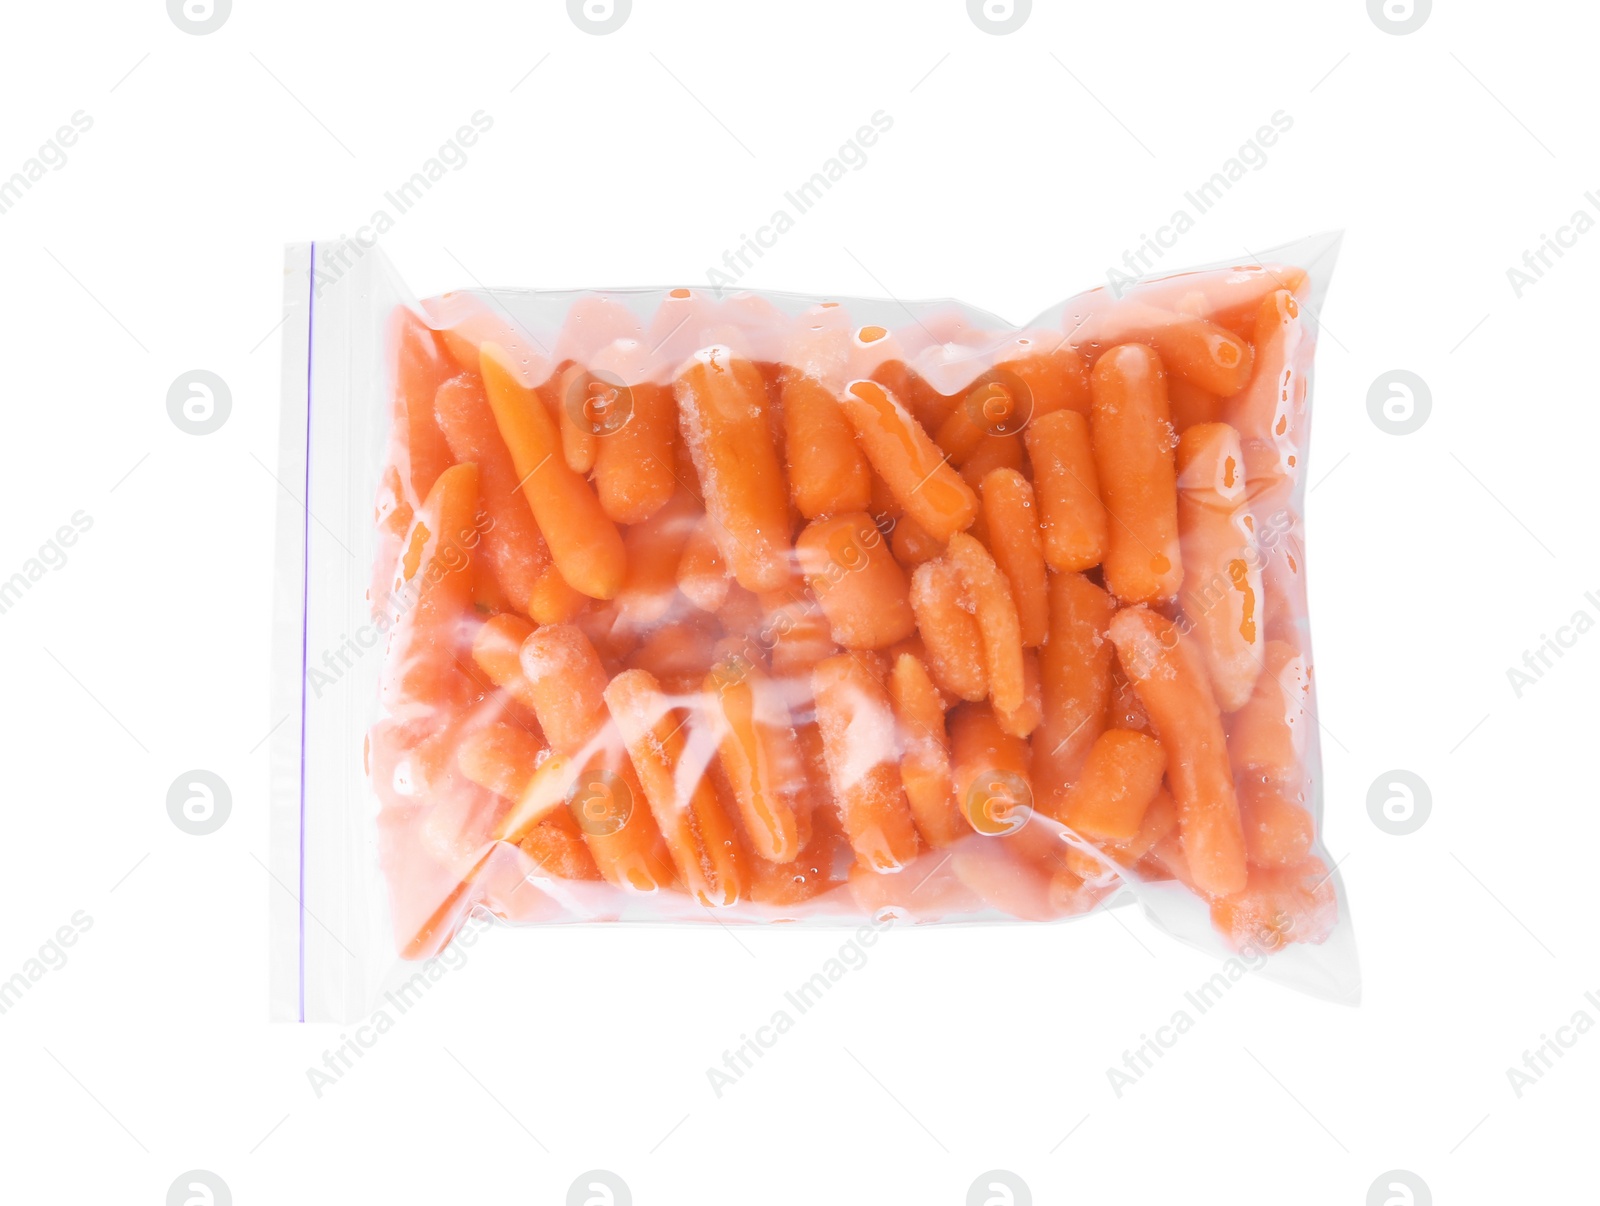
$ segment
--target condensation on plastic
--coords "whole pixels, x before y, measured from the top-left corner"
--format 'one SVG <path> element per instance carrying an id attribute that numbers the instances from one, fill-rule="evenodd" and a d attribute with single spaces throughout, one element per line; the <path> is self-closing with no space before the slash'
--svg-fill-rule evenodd
<path id="1" fill-rule="evenodd" d="M 1071 297 L 1019 328 L 953 300 L 913 302 L 677 288 L 591 291 L 477 290 L 416 302 L 383 253 L 343 241 L 287 249 L 275 627 L 274 712 L 292 717 L 272 738 L 271 1014 L 275 1020 L 338 1021 L 362 1017 L 476 915 L 514 924 L 707 922 L 796 924 L 852 926 L 887 913 L 914 923 L 981 924 L 1062 919 L 1137 901 L 1155 926 L 1221 959 L 1242 957 L 1256 973 L 1331 1000 L 1356 1002 L 1360 977 L 1344 888 L 1321 842 L 1322 780 L 1304 590 L 1304 503 L 1312 353 L 1339 238 L 1321 235 L 1265 252 L 1258 263 L 1213 265 Z M 671 468 L 688 527 L 643 525 L 629 552 L 691 538 L 703 504 L 714 542 L 754 578 L 768 574 L 715 501 L 741 489 L 718 473 L 690 376 L 747 361 L 760 370 L 761 402 L 779 404 L 787 377 L 804 377 L 836 397 L 856 380 L 875 380 L 942 439 L 966 441 L 954 463 L 1028 469 L 1018 436 L 1051 395 L 1052 383 L 1011 372 L 1019 361 L 1067 347 L 1089 365 L 1120 342 L 1142 342 L 1169 358 L 1191 356 L 1195 340 L 1249 341 L 1262 296 L 1292 291 L 1271 430 L 1245 431 L 1244 473 L 1269 484 L 1246 505 L 1281 517 L 1270 548 L 1262 537 L 1266 637 L 1287 638 L 1307 664 L 1297 747 L 1315 839 L 1292 887 L 1253 867 L 1249 901 L 1221 918 L 1191 886 L 1182 846 L 1173 835 L 1130 868 L 1061 823 L 1061 794 L 1033 800 L 1030 770 L 972 764 L 971 747 L 1006 746 L 989 701 L 962 702 L 935 673 L 968 750 L 947 800 L 963 836 L 906 811 L 897 761 L 911 737 L 892 712 L 859 698 L 835 748 L 819 749 L 809 662 L 771 621 L 784 608 L 851 646 L 850 665 L 877 679 L 911 643 L 868 652 L 894 625 L 896 578 L 857 634 L 847 617 L 817 613 L 818 564 L 796 565 L 792 540 L 807 521 L 795 511 L 773 547 L 788 561 L 781 586 L 755 594 L 734 583 L 715 617 L 676 593 L 646 597 L 642 611 L 593 602 L 565 633 L 597 651 L 606 676 L 650 665 L 673 713 L 632 717 L 658 755 L 665 735 L 672 802 L 644 790 L 612 716 L 564 740 L 569 765 L 557 765 L 525 681 L 498 688 L 473 667 L 473 641 L 496 611 L 515 615 L 477 551 L 472 602 L 456 630 L 453 664 L 420 667 L 455 684 L 449 699 L 408 695 L 419 660 L 438 650 L 417 638 L 418 582 L 444 546 L 427 532 L 430 500 L 418 495 L 407 432 L 434 415 L 405 414 L 395 367 L 408 326 L 453 375 L 496 363 L 506 391 L 545 399 L 553 423 L 605 439 L 616 427 L 615 398 L 676 397 L 687 451 Z M 919 559 L 916 525 L 892 539 L 904 508 L 875 472 L 868 529 L 828 548 L 826 569 Z M 779 738 L 757 756 L 767 782 L 735 790 L 719 690 L 749 682 L 761 690 L 741 697 Z M 482 740 L 501 760 L 532 755 L 516 782 L 543 768 L 544 786 L 516 803 L 469 778 L 457 763 L 468 734 L 491 727 L 506 741 Z M 590 858 L 622 822 L 647 826 L 644 871 L 613 857 L 602 880 Z M 517 810 L 560 821 L 556 852 L 501 840 Z M 1188 389 L 1188 422 L 1231 417 L 1228 402 Z M 835 785 L 871 780 L 870 799 L 841 821 Z M 962 606 L 975 612 L 971 574 L 956 572 Z M 1185 340 L 1166 338 L 1192 318 L 1215 320 Z M 523 650 L 522 667 L 561 656 L 556 639 L 542 654 Z M 1062 730 L 1046 705 L 1032 741 Z M 769 444 L 784 463 L 784 431 L 772 415 Z M 648 708 L 636 690 L 611 713 Z M 493 527 L 480 498 L 475 527 Z"/>

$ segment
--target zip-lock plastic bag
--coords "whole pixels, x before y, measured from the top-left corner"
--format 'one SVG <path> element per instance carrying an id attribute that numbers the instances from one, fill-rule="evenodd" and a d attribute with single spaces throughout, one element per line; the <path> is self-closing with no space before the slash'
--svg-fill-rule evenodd
<path id="1" fill-rule="evenodd" d="M 277 1019 L 350 1020 L 448 946 L 470 916 L 523 925 L 582 922 L 992 923 L 1067 919 L 1136 899 L 1156 924 L 1243 967 L 1335 999 L 1355 1000 L 1359 979 L 1341 886 L 1319 839 L 1320 781 L 1301 519 L 1316 320 L 1338 243 L 1323 236 L 1272 251 L 1261 263 L 1206 268 L 1077 295 L 1018 328 L 965 305 L 701 290 L 468 290 L 415 303 L 382 253 L 351 242 L 294 246 L 287 252 L 283 422 L 278 563 L 276 711 L 294 716 L 275 736 L 273 815 L 274 906 L 272 1012 Z"/>

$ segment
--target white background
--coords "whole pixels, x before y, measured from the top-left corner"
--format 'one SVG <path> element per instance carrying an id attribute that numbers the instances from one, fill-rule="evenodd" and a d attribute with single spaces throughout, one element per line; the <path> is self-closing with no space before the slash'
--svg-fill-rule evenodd
<path id="1" fill-rule="evenodd" d="M 215 34 L 182 33 L 157 1 L 9 5 L 0 53 L 0 179 L 21 167 L 79 109 L 94 125 L 0 220 L 5 423 L 0 579 L 17 571 L 79 510 L 94 524 L 1 620 L 7 768 L 0 979 L 18 970 L 80 909 L 93 925 L 0 1020 L 7 1201 L 160 1203 L 184 1169 L 213 1170 L 241 1203 L 560 1202 L 583 1169 L 614 1169 L 640 1203 L 960 1202 L 984 1169 L 1013 1170 L 1041 1201 L 1361 1203 L 1386 1169 L 1412 1170 L 1442 1203 L 1571 1200 L 1592 1192 L 1600 1034 L 1586 1033 L 1519 1099 L 1506 1071 L 1581 1010 L 1596 1020 L 1594 690 L 1600 635 L 1585 635 L 1519 699 L 1506 671 L 1580 609 L 1600 618 L 1593 520 L 1597 232 L 1586 233 L 1519 299 L 1506 273 L 1600 188 L 1591 76 L 1597 22 L 1588 4 L 1441 3 L 1415 34 L 1383 33 L 1360 2 L 1039 3 L 1017 33 L 983 33 L 957 0 L 672 3 L 641 0 L 616 34 L 583 33 L 557 0 L 349 3 L 240 0 Z M 1118 1099 L 1105 1071 L 1178 1009 L 1213 966 L 1126 912 L 1068 927 L 895 932 L 720 1100 L 705 1074 L 838 946 L 833 932 L 550 931 L 487 943 L 318 1099 L 305 1076 L 341 1030 L 266 1024 L 266 735 L 278 347 L 283 242 L 351 233 L 477 109 L 494 128 L 381 242 L 419 296 L 474 282 L 543 286 L 695 283 L 880 108 L 894 128 L 740 283 L 804 291 L 957 297 L 1016 321 L 1095 283 L 1280 109 L 1293 128 L 1161 261 L 1182 268 L 1331 227 L 1346 231 L 1319 352 L 1307 531 L 1326 773 L 1326 841 L 1342 867 L 1363 961 L 1365 1003 L 1351 1010 L 1247 980 Z M 232 785 L 233 816 L 210 837 L 184 835 L 166 817 L 168 784 L 198 766 Z M 199 366 L 230 383 L 233 413 L 215 435 L 181 433 L 165 413 L 171 380 Z M 1428 823 L 1398 838 L 1368 819 L 1368 786 L 1395 767 L 1420 774 L 1433 794 Z M 1392 436 L 1368 418 L 1367 387 L 1395 367 L 1431 386 L 1432 415 L 1414 435 Z"/>

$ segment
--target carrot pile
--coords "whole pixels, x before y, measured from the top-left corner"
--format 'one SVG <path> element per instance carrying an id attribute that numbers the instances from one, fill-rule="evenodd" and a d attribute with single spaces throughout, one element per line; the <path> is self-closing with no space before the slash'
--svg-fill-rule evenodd
<path id="1" fill-rule="evenodd" d="M 1058 918 L 1090 911 L 1126 882 L 1173 884 L 1207 901 L 1215 927 L 1235 946 L 1323 941 L 1338 915 L 1327 866 L 1313 850 L 1311 694 L 1296 484 L 1303 460 L 1311 332 L 1301 322 L 1306 273 L 1274 265 L 1171 277 L 1117 299 L 1092 293 L 1055 328 L 978 332 L 961 319 L 860 327 L 834 302 L 791 314 L 752 294 L 721 301 L 678 288 L 641 316 L 616 296 L 581 294 L 558 331 L 532 332 L 477 294 L 451 294 L 393 317 L 395 425 L 379 505 L 375 594 L 388 634 L 381 719 L 367 749 L 400 944 L 412 957 L 437 951 L 472 907 L 525 921 L 726 915 L 751 920 L 898 914 L 916 919 Z"/>

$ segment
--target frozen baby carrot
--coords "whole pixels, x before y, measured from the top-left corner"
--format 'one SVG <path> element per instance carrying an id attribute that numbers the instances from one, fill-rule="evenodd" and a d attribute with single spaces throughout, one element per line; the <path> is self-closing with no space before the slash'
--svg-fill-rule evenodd
<path id="1" fill-rule="evenodd" d="M 620 534 L 601 508 L 588 482 L 569 468 L 562 455 L 558 433 L 541 398 L 519 384 L 506 362 L 504 350 L 488 342 L 482 347 L 482 376 L 502 438 L 509 449 L 521 486 L 562 578 L 575 589 L 591 598 L 610 599 L 620 588 L 625 570 L 625 555 Z"/>
<path id="2" fill-rule="evenodd" d="M 1199 318 L 1174 315 L 1156 324 L 1145 340 L 1159 355 L 1167 371 L 1192 385 L 1222 397 L 1234 395 L 1249 381 L 1253 360 L 1252 346 L 1225 328 Z"/>
<path id="3" fill-rule="evenodd" d="M 969 535 L 958 533 L 951 540 L 947 555 L 959 574 L 967 595 L 971 599 L 978 625 L 990 698 L 1002 723 L 1022 712 L 1026 688 L 1020 627 L 1017 610 L 1009 586 L 988 550 Z M 1029 729 L 1014 733 L 1019 737 L 1026 737 Z"/>
<path id="4" fill-rule="evenodd" d="M 997 369 L 983 374 L 970 386 L 962 400 L 939 426 L 934 436 L 935 441 L 956 464 L 963 465 L 989 439 L 1022 432 L 1034 416 L 1033 392 L 1016 374 L 1007 370 Z"/>
<path id="5" fill-rule="evenodd" d="M 896 729 L 890 698 L 882 680 L 882 665 L 873 654 L 847 653 L 825 659 L 813 670 L 812 687 L 832 793 L 846 835 L 861 864 L 877 872 L 898 872 L 915 857 L 919 843 L 898 767 Z"/>
<path id="6" fill-rule="evenodd" d="M 702 515 L 683 548 L 677 571 L 677 586 L 693 605 L 705 612 L 718 611 L 727 599 L 730 580 L 715 533 L 716 523 L 709 515 Z"/>
<path id="7" fill-rule="evenodd" d="M 811 522 L 795 542 L 800 568 L 831 625 L 833 640 L 849 649 L 876 649 L 891 645 L 911 634 L 915 627 L 905 573 L 892 556 L 883 535 L 865 512 L 854 512 Z"/>
<path id="8" fill-rule="evenodd" d="M 1181 437 L 1177 455 L 1179 528 L 1184 571 L 1181 603 L 1203 653 L 1217 702 L 1224 712 L 1234 712 L 1248 700 L 1261 667 L 1266 628 L 1260 556 L 1248 508 L 1244 458 L 1237 433 L 1226 424 L 1210 423 L 1192 427 Z"/>
<path id="9" fill-rule="evenodd" d="M 735 579 L 749 590 L 773 589 L 785 581 L 789 548 L 788 495 L 769 420 L 765 382 L 752 362 L 731 355 L 726 347 L 713 346 L 696 353 L 675 384 L 683 436 L 697 469 L 717 544 Z"/>
<path id="10" fill-rule="evenodd" d="M 1278 290 L 1262 299 L 1255 322 L 1256 365 L 1247 387 L 1227 404 L 1229 418 L 1244 440 L 1268 440 L 1295 424 L 1295 413 L 1304 384 L 1295 364 L 1300 342 L 1304 335 L 1300 320 L 1299 304 L 1289 290 Z"/>
<path id="11" fill-rule="evenodd" d="M 709 617 L 691 616 L 685 620 L 660 626 L 640 644 L 629 659 L 631 665 L 648 670 L 666 689 L 674 693 L 696 692 L 715 659 L 714 651 L 718 630 Z"/>
<path id="12" fill-rule="evenodd" d="M 1030 426 L 1025 437 L 1037 492 L 1044 557 L 1049 567 L 1058 571 L 1084 571 L 1100 563 L 1107 545 L 1107 520 L 1100 494 L 1088 420 L 1075 411 L 1065 410 L 1039 418 Z"/>
<path id="13" fill-rule="evenodd" d="M 529 606 L 529 615 L 537 624 L 557 624 L 570 622 L 578 616 L 590 602 L 589 597 L 579 592 L 569 585 L 553 563 L 547 563 L 537 580 Z"/>
<path id="14" fill-rule="evenodd" d="M 394 690 L 396 706 L 434 708 L 453 702 L 467 684 L 456 660 L 465 649 L 471 590 L 471 552 L 479 534 L 476 525 L 478 474 L 475 463 L 453 465 L 440 474 L 420 511 L 413 537 L 414 544 L 420 536 L 421 555 L 411 586 L 416 593 L 397 643 L 398 674 Z"/>
<path id="15" fill-rule="evenodd" d="M 1171 377 L 1168 382 L 1169 404 L 1174 428 L 1180 435 L 1189 428 L 1198 424 L 1223 421 L 1227 403 L 1222 398 L 1188 383 L 1177 377 Z"/>
<path id="16" fill-rule="evenodd" d="M 889 683 L 903 749 L 901 774 L 906 797 L 921 837 L 932 847 L 946 846 L 960 839 L 967 831 L 953 789 L 943 700 L 922 662 L 913 653 L 900 653 L 894 660 Z"/>
<path id="17" fill-rule="evenodd" d="M 889 391 L 873 380 L 858 380 L 849 384 L 839 401 L 856 432 L 866 457 L 905 512 L 935 539 L 944 540 L 969 526 L 977 511 L 977 497 L 922 428 Z"/>
<path id="18" fill-rule="evenodd" d="M 1246 775 L 1238 781 L 1240 812 L 1248 862 L 1253 866 L 1288 866 L 1299 862 L 1309 855 L 1314 837 L 1313 817 L 1302 801 L 1292 798 L 1276 783 Z"/>
<path id="19" fill-rule="evenodd" d="M 699 507 L 687 493 L 679 492 L 669 503 L 644 521 L 627 529 L 623 540 L 628 558 L 626 577 L 616 599 L 620 620 L 632 628 L 647 628 L 663 620 L 678 601 L 678 578 L 683 553 L 700 520 Z"/>
<path id="20" fill-rule="evenodd" d="M 975 492 L 985 476 L 997 469 L 1005 468 L 1021 471 L 1025 464 L 1025 448 L 1022 438 L 1019 434 L 988 436 L 960 466 L 960 477 Z"/>
<path id="21" fill-rule="evenodd" d="M 1010 586 L 1018 616 L 1022 642 L 1027 648 L 1042 645 L 1048 632 L 1047 571 L 1039 525 L 1039 510 L 1031 484 L 1016 470 L 997 469 L 984 478 L 980 488 L 989 548 Z"/>
<path id="22" fill-rule="evenodd" d="M 1169 791 L 1163 786 L 1158 788 L 1155 796 L 1146 809 L 1137 833 L 1133 838 L 1119 842 L 1101 842 L 1098 846 L 1124 867 L 1134 867 L 1163 840 L 1176 833 L 1178 822 L 1177 807 Z"/>
<path id="23" fill-rule="evenodd" d="M 493 685 L 504 689 L 521 705 L 531 710 L 536 706 L 531 686 L 522 670 L 520 658 L 521 646 L 533 630 L 533 625 L 513 613 L 501 613 L 484 622 L 474 639 L 472 649 L 474 661 Z"/>
<path id="24" fill-rule="evenodd" d="M 607 711 L 604 693 L 607 675 L 592 644 L 578 628 L 566 624 L 539 628 L 525 640 L 520 658 L 535 701 L 536 715 L 553 752 L 572 763 L 567 798 L 603 877 L 609 882 L 641 892 L 655 891 L 671 881 L 661 835 L 648 809 L 638 806 L 641 788 L 605 728 Z"/>
<path id="25" fill-rule="evenodd" d="M 949 719 L 952 778 L 960 808 L 974 832 L 989 839 L 1018 831 L 1031 820 L 1034 808 L 1034 796 L 1030 773 L 1028 744 L 1005 731 L 989 706 L 982 704 L 962 704 L 953 711 Z"/>
<path id="26" fill-rule="evenodd" d="M 958 879 L 986 905 L 1012 917 L 1030 921 L 1050 921 L 1061 915 L 1051 893 L 1051 871 L 1035 864 L 1001 841 L 973 837 L 955 847 L 951 855 L 952 865 Z"/>
<path id="27" fill-rule="evenodd" d="M 1067 793 L 1062 821 L 1077 833 L 1092 839 L 1127 842 L 1138 835 L 1144 813 L 1156 796 L 1166 769 L 1166 754 L 1159 743 L 1147 735 L 1113 728 L 1101 734 L 1089 752 L 1078 781 Z"/>
<path id="28" fill-rule="evenodd" d="M 583 840 L 582 833 L 568 811 L 558 809 L 544 820 L 528 828 L 517 845 L 533 864 L 537 872 L 557 879 L 578 880 L 597 880 L 602 878 Z"/>
<path id="29" fill-rule="evenodd" d="M 940 686 L 959 698 L 974 701 L 986 698 L 989 688 L 978 623 L 968 606 L 966 590 L 960 572 L 952 562 L 941 557 L 918 566 L 911 578 L 910 598 L 919 631 L 925 645 L 929 669 Z"/>
<path id="30" fill-rule="evenodd" d="M 495 722 L 464 733 L 457 748 L 457 761 L 463 773 L 473 782 L 509 800 L 519 799 L 547 746 L 533 734 L 514 724 Z"/>
<path id="31" fill-rule="evenodd" d="M 1092 377 L 1091 436 L 1098 479 L 1108 515 L 1107 546 L 1104 562 L 1107 589 L 1124 602 L 1143 602 L 1175 596 L 1183 578 L 1179 547 L 1173 443 L 1163 370 L 1155 353 L 1142 345 L 1128 344 L 1113 349 L 1100 358 Z"/>
<path id="32" fill-rule="evenodd" d="M 900 564 L 909 570 L 940 555 L 944 549 L 944 543 L 934 539 L 911 518 L 903 516 L 894 521 L 890 539 L 891 551 Z"/>
<path id="33" fill-rule="evenodd" d="M 720 756 L 754 852 L 768 862 L 785 863 L 798 857 L 803 843 L 797 811 L 805 806 L 801 798 L 805 775 L 803 760 L 792 727 L 792 721 L 779 689 L 758 669 L 742 667 L 736 677 L 714 668 L 705 681 L 705 696 L 721 720 Z"/>
<path id="34" fill-rule="evenodd" d="M 502 439 L 480 378 L 475 374 L 461 374 L 441 384 L 435 396 L 434 411 L 456 461 L 477 463 L 480 477 L 480 506 L 491 521 L 482 535 L 484 559 L 510 603 L 518 610 L 527 611 L 541 572 L 548 563 L 547 548 L 523 493 L 518 488 L 519 477 Z"/>
<path id="35" fill-rule="evenodd" d="M 1229 897 L 1214 901 L 1211 907 L 1212 922 L 1237 950 L 1255 952 L 1257 956 L 1274 952 L 1290 942 L 1319 943 L 1326 940 L 1337 918 L 1337 904 L 1331 873 L 1321 860 L 1312 856 L 1290 867 L 1251 869 L 1248 885 Z"/>
<path id="36" fill-rule="evenodd" d="M 1056 333 L 1039 332 L 1018 340 L 997 354 L 996 373 L 1010 373 L 1023 383 L 1029 395 L 1028 410 L 1033 421 L 1061 410 L 1071 410 L 1087 416 L 1090 406 L 1090 387 L 1087 367 L 1081 354 Z"/>
<path id="37" fill-rule="evenodd" d="M 1245 885 L 1245 855 L 1238 803 L 1222 723 L 1195 640 L 1181 636 L 1176 626 L 1145 606 L 1124 608 L 1112 620 L 1109 631 L 1120 661 L 1146 709 L 1168 757 L 1168 777 L 1179 809 L 1182 848 L 1195 882 L 1207 896 L 1220 897 L 1242 890 Z"/>
<path id="38" fill-rule="evenodd" d="M 870 469 L 854 438 L 854 431 L 840 407 L 836 394 L 819 379 L 794 369 L 785 371 L 782 387 L 782 407 L 790 487 L 796 508 L 808 519 L 843 512 L 864 510 L 869 504 L 871 491 Z"/>
<path id="39" fill-rule="evenodd" d="M 655 679 L 646 671 L 632 668 L 617 675 L 605 689 L 605 703 L 625 743 L 641 787 L 683 883 L 696 898 L 706 905 L 723 906 L 735 904 L 745 893 L 746 876 L 736 843 L 734 827 L 722 808 L 712 781 L 700 774 L 680 775 L 679 769 L 685 745 L 683 725 Z"/>
<path id="40" fill-rule="evenodd" d="M 553 751 L 571 758 L 583 753 L 604 723 L 606 714 L 602 694 L 608 678 L 590 640 L 573 625 L 548 625 L 531 632 L 521 648 L 520 660 L 533 697 L 535 712 Z"/>
<path id="41" fill-rule="evenodd" d="M 396 311 L 396 401 L 406 433 L 405 447 L 409 462 L 409 479 L 414 499 L 419 502 L 427 497 L 439 475 L 455 460 L 475 460 L 453 454 L 434 414 L 434 398 L 441 384 L 456 372 L 443 351 L 435 334 L 411 311 L 402 307 Z"/>
<path id="42" fill-rule="evenodd" d="M 571 759 L 555 754 L 550 754 L 531 767 L 514 793 L 500 792 L 513 800 L 513 805 L 498 821 L 495 833 L 496 839 L 519 844 L 533 828 L 558 815 L 570 817 L 567 802 L 577 777 L 577 767 Z M 473 769 L 463 762 L 464 769 L 471 777 Z M 481 757 L 475 751 L 468 757 Z"/>
<path id="43" fill-rule="evenodd" d="M 1079 574 L 1053 574 L 1050 587 L 1051 635 L 1040 651 L 1043 721 L 1032 737 L 1032 776 L 1044 811 L 1060 816 L 1066 793 L 1079 777 L 1088 753 L 1107 725 L 1113 650 L 1106 633 L 1114 605 L 1104 590 Z"/>
<path id="44" fill-rule="evenodd" d="M 1279 639 L 1266 642 L 1262 668 L 1249 701 L 1231 717 L 1229 751 L 1233 766 L 1240 776 L 1253 775 L 1281 784 L 1293 784 L 1301 774 L 1310 721 L 1306 706 L 1311 682 L 1306 661 L 1295 647 Z"/>
<path id="45" fill-rule="evenodd" d="M 616 408 L 614 389 L 607 390 L 607 383 L 597 380 L 584 364 L 573 363 L 566 366 L 558 375 L 554 392 L 554 410 L 560 433 L 564 459 L 575 473 L 586 476 L 593 470 L 597 447 L 597 429 L 604 421 L 603 415 Z"/>
<path id="46" fill-rule="evenodd" d="M 668 502 L 678 485 L 673 473 L 676 432 L 676 408 L 671 389 L 656 382 L 639 382 L 626 387 L 626 417 L 613 429 L 605 429 L 597 439 L 594 467 L 595 489 L 602 509 L 617 524 L 634 524 L 643 522 Z"/>

